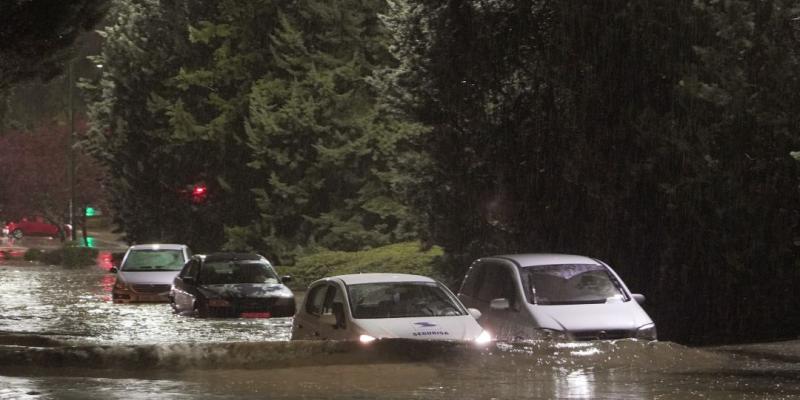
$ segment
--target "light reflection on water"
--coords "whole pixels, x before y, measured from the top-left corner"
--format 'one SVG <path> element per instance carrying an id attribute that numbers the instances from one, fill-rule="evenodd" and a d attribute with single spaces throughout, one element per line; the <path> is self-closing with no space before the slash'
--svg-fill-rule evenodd
<path id="1" fill-rule="evenodd" d="M 175 316 L 166 304 L 121 305 L 111 303 L 109 293 L 115 277 L 99 267 L 70 270 L 19 263 L 0 265 L 0 340 L 0 387 L 0 399 L 238 399 L 242 398 L 307 399 L 518 399 L 676 399 L 695 398 L 718 399 L 800 399 L 800 359 L 770 359 L 755 355 L 740 355 L 737 348 L 714 350 L 690 348 L 667 342 L 649 343 L 634 341 L 560 343 L 536 341 L 494 345 L 484 350 L 467 347 L 442 347 L 405 343 L 360 347 L 352 343 L 288 342 L 292 319 L 252 319 L 206 320 Z M 800 341 L 789 344 L 800 355 Z"/>

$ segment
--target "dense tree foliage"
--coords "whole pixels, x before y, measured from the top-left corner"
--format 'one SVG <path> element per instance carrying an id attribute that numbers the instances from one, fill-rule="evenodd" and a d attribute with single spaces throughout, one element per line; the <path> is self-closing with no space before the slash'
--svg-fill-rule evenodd
<path id="1" fill-rule="evenodd" d="M 791 1 L 642 1 L 565 2 L 521 0 L 429 2 L 397 1 L 389 22 L 397 34 L 397 55 L 402 61 L 395 84 L 405 89 L 405 108 L 433 130 L 424 143 L 433 163 L 431 180 L 421 181 L 417 201 L 425 211 L 432 240 L 446 249 L 451 276 L 457 281 L 472 258 L 491 253 L 555 251 L 592 255 L 615 264 L 631 286 L 650 295 L 650 306 L 663 337 L 695 341 L 715 340 L 723 332 L 729 340 L 793 334 L 800 330 L 792 281 L 800 278 L 797 241 L 800 212 L 797 163 L 789 154 L 799 146 L 798 39 L 793 25 L 798 14 Z"/>
<path id="2" fill-rule="evenodd" d="M 301 1 L 288 4 L 260 1 L 244 3 L 228 2 L 207 5 L 186 1 L 141 1 L 121 1 L 112 13 L 114 19 L 105 32 L 107 42 L 100 60 L 105 66 L 103 79 L 92 86 L 93 152 L 113 169 L 111 186 L 118 223 L 132 241 L 155 240 L 185 241 L 199 249 L 217 249 L 225 240 L 229 249 L 256 249 L 278 259 L 289 260 L 298 249 L 318 245 L 336 249 L 354 249 L 408 239 L 413 233 L 412 217 L 397 200 L 405 179 L 395 171 L 404 163 L 408 138 L 420 131 L 383 108 L 375 89 L 381 80 L 370 77 L 374 70 L 391 62 L 377 17 L 380 1 Z M 193 205 L 182 189 L 201 181 L 210 188 L 207 200 Z"/>
<path id="3" fill-rule="evenodd" d="M 0 5 L 0 93 L 10 85 L 25 80 L 36 78 L 50 79 L 62 72 L 66 61 L 69 57 L 70 47 L 81 32 L 92 29 L 105 13 L 109 0 L 78 0 L 64 1 L 42 0 L 5 0 Z"/>
<path id="4" fill-rule="evenodd" d="M 267 73 L 253 84 L 247 125 L 248 143 L 253 153 L 251 164 L 265 185 L 254 189 L 262 219 L 257 226 L 267 247 L 290 252 L 293 246 L 319 245 L 329 249 L 354 250 L 404 240 L 414 233 L 406 207 L 399 203 L 397 194 L 403 189 L 402 177 L 398 172 L 409 159 L 408 142 L 419 131 L 390 113 L 377 99 L 375 84 L 369 80 L 373 71 L 392 62 L 382 41 L 383 31 L 377 17 L 381 1 L 301 1 L 280 11 L 276 28 L 270 35 L 269 50 L 272 55 Z"/>
<path id="5" fill-rule="evenodd" d="M 635 290 L 644 292 L 663 338 L 690 341 L 740 340 L 798 334 L 800 325 L 792 283 L 800 279 L 800 170 L 799 9 L 789 0 L 647 0 L 643 1 L 463 0 L 378 0 L 213 2 L 118 0 L 104 33 L 103 78 L 90 84 L 93 153 L 113 172 L 108 182 L 118 223 L 132 241 L 159 240 L 184 241 L 203 251 L 220 248 L 258 250 L 283 263 L 310 248 L 356 250 L 415 238 L 444 247 L 446 256 L 440 271 L 457 283 L 471 259 L 492 253 L 549 251 L 586 254 L 611 262 Z M 208 185 L 208 197 L 194 202 L 188 192 L 196 182 Z M 425 229 L 413 232 L 419 217 Z"/>
<path id="6" fill-rule="evenodd" d="M 186 229 L 188 207 L 181 203 L 181 189 L 191 182 L 185 179 L 186 172 L 184 164 L 202 156 L 184 152 L 169 143 L 169 118 L 153 110 L 153 102 L 160 97 L 177 91 L 168 84 L 168 79 L 175 75 L 181 66 L 180 48 L 188 43 L 188 39 L 179 25 L 183 20 L 176 16 L 165 15 L 158 1 L 144 1 L 118 2 L 112 12 L 109 24 L 101 33 L 106 39 L 102 55 L 95 60 L 104 65 L 102 77 L 96 85 L 87 85 L 87 90 L 93 102 L 88 110 L 92 126 L 87 145 L 94 156 L 110 170 L 110 176 L 107 185 L 116 223 L 131 241 L 177 240 L 180 232 Z"/>

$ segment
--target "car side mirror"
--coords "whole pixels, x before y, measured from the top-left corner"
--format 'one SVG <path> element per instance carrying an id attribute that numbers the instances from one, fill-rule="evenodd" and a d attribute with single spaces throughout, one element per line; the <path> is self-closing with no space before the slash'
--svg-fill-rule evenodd
<path id="1" fill-rule="evenodd" d="M 645 302 L 645 296 L 642 294 L 632 294 L 632 297 L 638 304 L 643 305 Z"/>
<path id="2" fill-rule="evenodd" d="M 490 301 L 490 309 L 497 310 L 506 310 L 510 308 L 510 305 L 508 299 L 504 298 L 497 298 Z"/>
<path id="3" fill-rule="evenodd" d="M 319 320 L 320 324 L 329 326 L 333 327 L 337 326 L 337 320 L 335 315 L 331 314 L 324 314 L 320 315 Z"/>
<path id="4" fill-rule="evenodd" d="M 292 281 L 292 276 L 290 275 L 285 275 L 281 277 L 281 281 L 284 282 L 288 282 Z"/>
<path id="5" fill-rule="evenodd" d="M 109 270 L 110 273 L 116 273 L 118 272 L 118 268 L 114 266 L 112 266 Z"/>
<path id="6" fill-rule="evenodd" d="M 468 311 L 471 316 L 475 319 L 477 320 L 478 319 L 482 316 L 482 314 L 478 309 L 474 308 L 468 308 Z"/>

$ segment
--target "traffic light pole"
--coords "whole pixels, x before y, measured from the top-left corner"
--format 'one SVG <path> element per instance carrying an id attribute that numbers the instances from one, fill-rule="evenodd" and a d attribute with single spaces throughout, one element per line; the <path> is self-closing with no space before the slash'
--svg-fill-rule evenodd
<path id="1" fill-rule="evenodd" d="M 68 62 L 67 74 L 68 84 L 68 116 L 70 123 L 70 130 L 68 156 L 68 173 L 69 195 L 69 215 L 68 220 L 71 228 L 70 233 L 70 240 L 76 241 L 76 228 L 74 223 L 75 187 L 75 157 L 74 153 L 75 135 L 74 106 L 73 102 L 74 82 L 74 60 Z"/>

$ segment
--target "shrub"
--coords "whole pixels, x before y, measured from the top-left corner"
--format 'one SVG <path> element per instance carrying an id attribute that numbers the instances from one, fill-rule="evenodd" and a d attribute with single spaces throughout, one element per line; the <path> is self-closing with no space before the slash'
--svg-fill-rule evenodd
<path id="1" fill-rule="evenodd" d="M 95 264 L 98 253 L 96 249 L 81 246 L 74 242 L 70 242 L 60 249 L 61 255 L 61 265 L 68 267 L 75 267 L 86 266 Z"/>
<path id="2" fill-rule="evenodd" d="M 389 272 L 415 274 L 429 276 L 434 274 L 433 264 L 443 253 L 442 248 L 436 247 L 423 251 L 419 242 L 404 242 L 362 251 L 353 252 L 333 251 L 322 251 L 312 254 L 298 257 L 295 265 L 278 268 L 283 273 L 288 273 L 293 275 L 292 287 L 304 289 L 312 282 L 323 277 L 344 274 L 375 272 Z"/>
<path id="3" fill-rule="evenodd" d="M 61 265 L 67 267 L 75 267 L 86 266 L 95 264 L 97 255 L 97 250 L 90 248 L 80 246 L 78 242 L 67 242 L 63 247 L 52 250 L 46 250 L 31 248 L 24 255 L 24 260 L 38 262 L 50 265 Z"/>
<path id="4" fill-rule="evenodd" d="M 31 261 L 36 262 L 42 261 L 43 256 L 44 258 L 45 251 L 41 249 L 31 248 L 27 250 L 23 256 L 23 259 L 27 261 Z"/>

